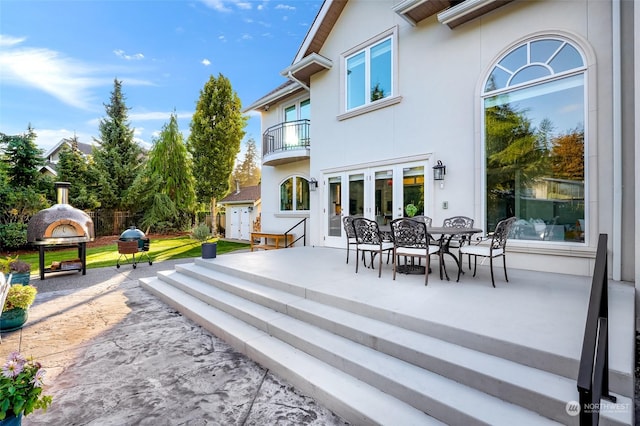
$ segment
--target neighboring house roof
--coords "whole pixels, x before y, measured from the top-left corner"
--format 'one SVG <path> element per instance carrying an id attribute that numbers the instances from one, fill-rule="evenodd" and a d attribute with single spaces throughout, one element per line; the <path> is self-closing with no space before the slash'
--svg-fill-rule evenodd
<path id="1" fill-rule="evenodd" d="M 219 201 L 220 204 L 249 203 L 253 203 L 259 200 L 261 195 L 260 185 L 255 185 L 242 188 L 233 192 Z"/>
<path id="2" fill-rule="evenodd" d="M 57 176 L 57 173 L 55 169 L 52 165 L 48 163 L 40 168 L 40 173 L 44 175 L 48 174 L 49 175 L 53 176 Z"/>
<path id="3" fill-rule="evenodd" d="M 57 153 L 62 150 L 64 145 L 71 146 L 68 140 L 63 139 L 51 148 L 44 154 L 44 158 L 46 162 L 44 166 L 40 168 L 40 173 L 48 173 L 57 176 L 56 167 L 56 162 L 52 161 L 56 156 Z M 85 143 L 79 142 L 77 145 L 80 152 L 86 157 L 92 155 L 93 149 L 93 145 Z"/>
<path id="4" fill-rule="evenodd" d="M 71 146 L 67 140 L 63 139 L 55 145 L 48 151 L 44 155 L 45 159 L 48 159 L 62 149 L 63 145 Z M 83 143 L 78 141 L 78 149 L 85 155 L 92 155 L 93 145 L 91 144 Z"/>

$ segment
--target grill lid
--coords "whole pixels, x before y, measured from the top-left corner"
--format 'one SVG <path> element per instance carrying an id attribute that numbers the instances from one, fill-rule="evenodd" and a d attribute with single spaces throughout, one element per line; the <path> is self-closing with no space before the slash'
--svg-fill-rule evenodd
<path id="1" fill-rule="evenodd" d="M 131 226 L 131 227 L 123 232 L 120 236 L 120 240 L 138 240 L 144 238 L 145 238 L 145 233 L 133 226 Z"/>

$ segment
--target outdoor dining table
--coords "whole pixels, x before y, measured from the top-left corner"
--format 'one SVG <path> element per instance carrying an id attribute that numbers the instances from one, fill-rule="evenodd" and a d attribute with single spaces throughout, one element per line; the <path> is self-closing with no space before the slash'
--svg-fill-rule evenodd
<path id="1" fill-rule="evenodd" d="M 471 237 L 475 234 L 484 232 L 483 230 L 478 228 L 456 227 L 436 227 L 432 226 L 427 228 L 427 231 L 432 238 L 440 244 L 440 279 L 443 279 L 443 269 L 444 271 L 444 275 L 448 281 L 449 279 L 444 262 L 444 255 L 447 254 L 454 259 L 459 269 L 461 260 L 450 250 L 451 240 L 456 236 L 462 236 L 470 241 Z M 439 238 L 435 238 L 434 235 L 439 235 Z"/>
<path id="2" fill-rule="evenodd" d="M 438 243 L 440 247 L 439 260 L 439 265 L 440 279 L 443 280 L 443 271 L 447 280 L 450 280 L 444 262 L 444 255 L 447 254 L 455 260 L 457 266 L 459 267 L 461 259 L 458 259 L 455 253 L 451 252 L 451 240 L 456 236 L 462 236 L 470 241 L 473 235 L 484 231 L 478 228 L 456 227 L 427 227 L 427 231 L 431 238 Z M 378 227 L 383 240 L 392 241 L 391 225 L 382 225 Z M 422 273 L 425 268 L 413 267 L 408 267 L 407 271 L 414 273 L 418 272 Z"/>

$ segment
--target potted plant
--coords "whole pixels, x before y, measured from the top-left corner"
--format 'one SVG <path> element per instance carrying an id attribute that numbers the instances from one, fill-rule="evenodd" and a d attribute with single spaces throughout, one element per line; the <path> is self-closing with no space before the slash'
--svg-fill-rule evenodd
<path id="1" fill-rule="evenodd" d="M 413 217 L 417 213 L 418 209 L 414 204 L 407 204 L 405 208 L 405 212 L 406 212 L 408 217 Z"/>
<path id="2" fill-rule="evenodd" d="M 28 308 L 32 305 L 36 298 L 37 290 L 34 286 L 30 285 L 15 284 L 10 287 L 6 299 L 0 318 L 0 331 L 12 331 L 21 328 L 27 320 L 28 316 Z"/>
<path id="3" fill-rule="evenodd" d="M 39 363 L 32 359 L 28 359 L 17 352 L 12 352 L 3 366 L 0 375 L 0 426 L 21 425 L 22 415 L 26 416 L 38 408 L 46 411 L 52 401 L 52 397 L 42 394 L 43 380 L 46 372 Z"/>
<path id="4" fill-rule="evenodd" d="M 192 238 L 200 241 L 202 249 L 202 259 L 208 259 L 215 258 L 217 249 L 217 242 L 207 242 L 212 236 L 210 228 L 206 224 L 202 223 L 192 230 L 191 237 Z"/>
<path id="5" fill-rule="evenodd" d="M 4 259 L 0 259 L 0 268 L 8 279 L 11 274 L 11 284 L 28 284 L 30 280 L 31 265 L 25 261 L 19 260 L 17 255 L 15 258 L 8 256 Z"/>

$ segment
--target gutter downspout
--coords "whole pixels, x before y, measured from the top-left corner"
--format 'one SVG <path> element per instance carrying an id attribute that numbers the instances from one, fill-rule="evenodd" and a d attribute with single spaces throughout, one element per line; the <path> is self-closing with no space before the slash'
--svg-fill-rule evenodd
<path id="1" fill-rule="evenodd" d="M 612 252 L 612 278 L 617 281 L 621 281 L 622 245 L 621 239 L 622 231 L 622 157 L 621 104 L 622 100 L 621 91 L 621 81 L 622 77 L 621 72 L 621 11 L 620 0 L 612 0 L 612 70 L 613 78 L 612 97 L 613 109 L 612 113 L 613 129 L 613 212 L 613 219 L 611 248 Z"/>
<path id="2" fill-rule="evenodd" d="M 291 71 L 288 71 L 287 77 L 292 80 L 299 84 L 306 90 L 309 92 L 310 92 L 310 87 L 305 84 L 299 80 L 295 77 L 293 75 Z"/>

